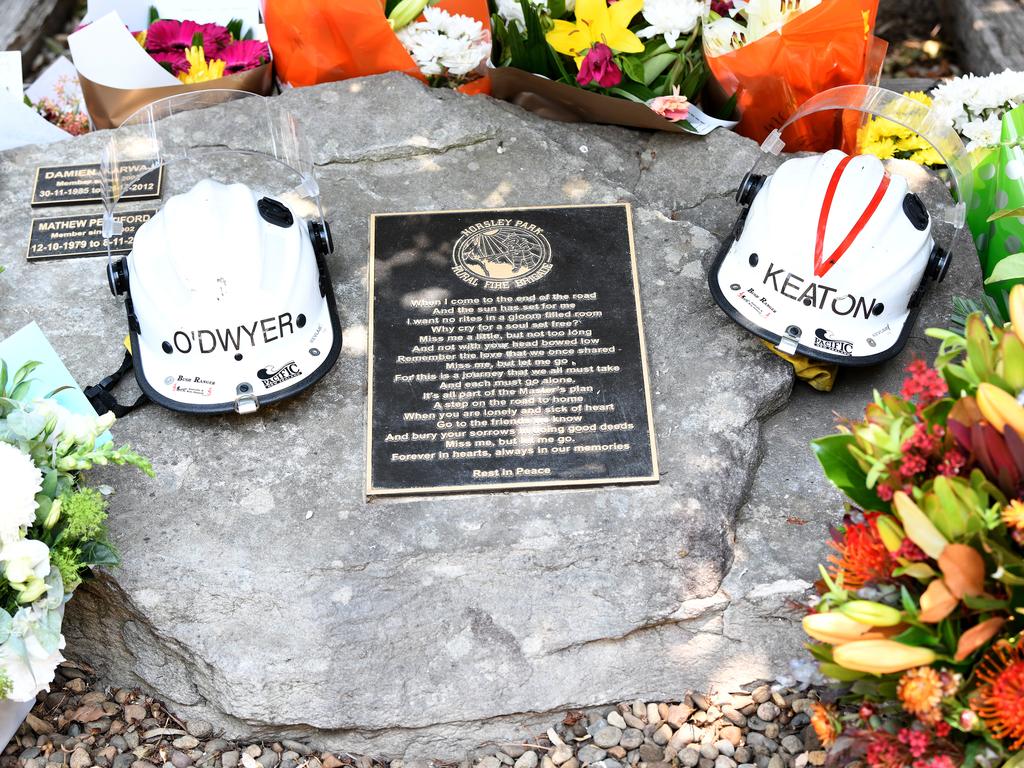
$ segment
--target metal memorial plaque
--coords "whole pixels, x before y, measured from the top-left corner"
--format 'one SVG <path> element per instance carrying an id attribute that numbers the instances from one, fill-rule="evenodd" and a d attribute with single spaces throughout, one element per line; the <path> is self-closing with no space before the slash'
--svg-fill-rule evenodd
<path id="1" fill-rule="evenodd" d="M 629 206 L 613 205 L 374 215 L 371 222 L 367 495 L 376 495 L 653 482 L 659 477 Z"/>
<path id="2" fill-rule="evenodd" d="M 29 242 L 26 255 L 27 261 L 38 261 L 107 255 L 108 251 L 102 235 L 103 213 L 92 213 L 45 218 L 34 218 L 31 223 Z M 122 223 L 124 232 L 111 240 L 111 252 L 114 256 L 131 253 L 135 232 L 155 214 L 156 210 L 137 210 L 114 214 L 114 219 Z"/>
<path id="3" fill-rule="evenodd" d="M 31 203 L 33 207 L 80 204 L 102 203 L 100 164 L 79 164 L 60 166 L 42 166 L 37 169 Z M 163 165 L 146 173 L 128 188 L 120 197 L 120 201 L 157 199 L 161 196 L 163 181 Z M 120 171 L 126 175 L 145 171 L 152 164 L 146 163 L 125 163 Z"/>

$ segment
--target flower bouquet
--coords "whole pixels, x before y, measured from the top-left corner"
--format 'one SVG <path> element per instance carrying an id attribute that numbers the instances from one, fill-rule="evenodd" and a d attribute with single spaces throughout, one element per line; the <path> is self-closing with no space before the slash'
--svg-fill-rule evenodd
<path id="1" fill-rule="evenodd" d="M 407 74 L 434 86 L 455 88 L 465 93 L 487 93 L 486 62 L 490 56 L 491 43 L 486 0 L 336 0 L 328 4 L 314 0 L 266 0 L 264 13 L 269 39 L 274 50 L 278 76 L 283 85 L 298 87 L 395 71 Z"/>
<path id="2" fill-rule="evenodd" d="M 703 35 L 705 56 L 713 76 L 723 91 L 736 94 L 741 119 L 736 131 L 759 142 L 781 126 L 812 96 L 834 87 L 852 84 L 878 84 L 886 45 L 872 36 L 879 0 L 711 0 L 705 17 Z M 827 113 L 805 118 L 792 127 L 785 137 L 787 151 L 824 151 L 838 146 L 841 139 L 833 114 Z"/>
<path id="3" fill-rule="evenodd" d="M 7 743 L 41 691 L 48 687 L 61 660 L 64 641 L 61 630 L 65 603 L 92 567 L 115 565 L 120 561 L 105 528 L 108 489 L 87 487 L 81 474 L 97 465 L 132 465 L 152 475 L 150 464 L 127 446 L 117 448 L 104 437 L 113 420 L 112 415 L 86 416 L 69 412 L 50 395 L 39 399 L 29 399 L 30 375 L 39 364 L 31 361 L 13 372 L 0 360 L 0 478 L 4 500 L 0 526 L 0 741 Z"/>
<path id="4" fill-rule="evenodd" d="M 133 15 L 124 20 L 116 10 L 84 26 L 69 36 L 69 44 L 91 120 L 97 128 L 117 127 L 123 120 L 148 103 L 181 92 L 211 88 L 243 90 L 267 96 L 273 87 L 271 53 L 267 41 L 255 38 L 255 29 L 243 30 L 243 20 L 222 18 L 219 23 L 159 18 L 157 9 L 152 7 L 148 19 L 136 27 L 132 25 Z"/>
<path id="5" fill-rule="evenodd" d="M 701 48 L 700 20 L 705 4 L 700 0 L 496 0 L 492 22 L 495 38 L 492 78 L 492 94 L 553 119 L 602 123 L 649 129 L 703 134 L 720 126 L 732 127 L 734 123 L 709 117 L 696 106 L 709 76 Z M 719 110 L 728 116 L 734 110 L 731 101 Z"/>
<path id="6" fill-rule="evenodd" d="M 820 600 L 803 622 L 822 672 L 835 681 L 813 721 L 818 733 L 840 758 L 861 757 L 869 768 L 953 768 L 957 766 L 1018 766 L 1024 763 L 1024 617 L 1024 410 L 1017 400 L 1024 391 L 1024 286 L 1017 286 L 1010 295 L 1011 324 L 1004 327 L 977 312 L 969 317 L 963 335 L 950 331 L 928 331 L 942 341 L 934 369 L 920 360 L 912 363 L 900 394 L 876 395 L 863 420 L 843 426 L 840 434 L 818 440 L 813 445 L 830 481 L 848 497 L 851 506 L 841 529 L 835 532 L 828 566 L 821 569 Z"/>

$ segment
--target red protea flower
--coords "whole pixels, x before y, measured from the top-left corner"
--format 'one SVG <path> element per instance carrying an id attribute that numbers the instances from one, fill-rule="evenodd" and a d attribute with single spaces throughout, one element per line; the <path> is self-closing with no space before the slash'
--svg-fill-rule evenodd
<path id="1" fill-rule="evenodd" d="M 1009 741 L 1010 750 L 1024 749 L 1024 643 L 1018 642 L 1015 646 L 1004 640 L 993 646 L 983 658 L 976 671 L 976 677 L 982 684 L 972 702 L 972 708 L 984 720 L 994 737 Z"/>
<path id="2" fill-rule="evenodd" d="M 869 583 L 889 580 L 895 564 L 883 542 L 877 528 L 877 513 L 867 513 L 863 522 L 848 521 L 844 532 L 834 537 L 828 544 L 834 551 L 827 559 L 832 566 L 832 576 L 837 579 L 842 576 L 844 588 L 851 590 L 857 590 Z"/>

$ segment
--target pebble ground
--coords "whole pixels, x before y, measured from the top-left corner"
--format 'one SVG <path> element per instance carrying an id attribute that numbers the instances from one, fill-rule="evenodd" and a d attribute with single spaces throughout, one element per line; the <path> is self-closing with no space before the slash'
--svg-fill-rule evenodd
<path id="1" fill-rule="evenodd" d="M 49 768 L 192 768 L 426 768 L 604 768 L 801 768 L 825 765 L 826 755 L 809 723 L 814 694 L 761 683 L 742 691 L 712 694 L 691 693 L 674 702 L 624 702 L 611 709 L 567 713 L 562 721 L 525 743 L 493 745 L 460 763 L 444 762 L 381 761 L 365 756 L 324 752 L 298 741 L 243 743 L 221 738 L 206 721 L 178 719 L 159 702 L 131 689 L 97 689 L 89 668 L 69 662 L 60 667 L 50 691 L 41 695 L 28 719 L 0 756 L 0 767 Z"/>

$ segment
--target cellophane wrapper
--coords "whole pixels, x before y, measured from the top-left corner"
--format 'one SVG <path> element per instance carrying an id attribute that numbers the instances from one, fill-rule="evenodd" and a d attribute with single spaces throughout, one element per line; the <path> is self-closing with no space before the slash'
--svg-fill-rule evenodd
<path id="1" fill-rule="evenodd" d="M 384 12 L 385 0 L 264 0 L 264 18 L 279 80 L 285 86 L 299 87 L 391 72 L 401 72 L 426 82 L 426 79 L 389 25 Z M 436 6 L 452 14 L 461 14 L 475 18 L 491 29 L 487 0 L 443 0 Z M 481 77 L 462 86 L 458 90 L 468 93 L 488 92 L 488 80 Z"/>
<path id="2" fill-rule="evenodd" d="M 716 55 L 705 46 L 705 55 L 715 81 L 726 96 L 736 95 L 740 118 L 737 132 L 760 143 L 774 130 L 782 127 L 803 102 L 816 94 L 837 86 L 855 84 L 878 84 L 886 44 L 873 36 L 879 0 L 823 0 L 820 4 L 792 17 L 778 30 L 726 53 Z M 799 121 L 786 132 L 786 151 L 823 151 L 840 146 L 843 136 L 834 116 L 819 114 Z"/>
<path id="3" fill-rule="evenodd" d="M 995 300 L 1004 314 L 1008 318 L 1006 298 L 1013 285 L 1022 281 L 1020 277 L 988 282 L 997 266 L 1007 258 L 1024 252 L 1024 217 L 1010 216 L 989 222 L 988 218 L 999 210 L 1024 208 L 1024 126 L 1024 105 L 1009 111 L 1003 116 L 1000 147 L 976 150 L 972 154 L 973 166 L 973 196 L 968 204 L 967 221 L 978 254 L 983 277 L 985 292 Z"/>

